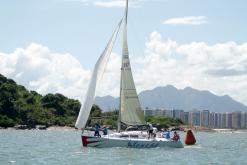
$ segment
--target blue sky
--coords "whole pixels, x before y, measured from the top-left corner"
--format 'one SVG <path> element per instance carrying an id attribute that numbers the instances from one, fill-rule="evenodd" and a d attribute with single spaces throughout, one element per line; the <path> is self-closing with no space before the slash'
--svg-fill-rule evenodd
<path id="1" fill-rule="evenodd" d="M 18 47 L 27 47 L 30 43 L 35 42 L 48 46 L 52 51 L 67 52 L 73 54 L 82 64 L 91 69 L 95 61 L 105 44 L 123 13 L 123 8 L 115 7 L 102 7 L 94 5 L 92 0 L 88 3 L 81 0 L 10 0 L 0 2 L 0 22 L 1 26 L 0 33 L 0 50 L 3 52 L 11 52 Z M 169 38 L 175 40 L 180 43 L 185 43 L 195 41 L 202 41 L 210 44 L 214 44 L 219 42 L 234 41 L 238 43 L 242 43 L 246 41 L 247 31 L 247 27 L 246 23 L 247 13 L 245 8 L 247 4 L 245 0 L 216 0 L 199 1 L 197 0 L 143 0 L 138 3 L 138 6 L 130 7 L 129 26 L 129 40 L 133 54 L 142 52 L 144 48 L 146 39 L 152 31 L 158 31 L 165 38 Z M 185 25 L 181 26 L 175 25 L 165 25 L 161 22 L 170 18 L 186 16 L 206 16 L 208 19 L 208 23 L 202 26 L 191 26 Z M 87 56 L 87 61 L 84 60 Z"/>
<path id="2" fill-rule="evenodd" d="M 241 0 L 136 0 L 130 0 L 128 32 L 129 46 L 133 70 L 138 92 L 158 86 L 171 84 L 179 88 L 184 88 L 188 86 L 201 90 L 209 90 L 218 95 L 230 95 L 235 99 L 247 105 L 247 96 L 245 92 L 247 88 L 247 47 L 246 37 L 247 35 L 246 12 L 247 1 Z M 120 0 L 9 0 L 0 2 L 0 73 L 12 78 L 29 89 L 36 90 L 43 94 L 51 92 L 59 92 L 74 98 L 83 97 L 94 65 L 99 56 L 124 12 L 124 1 Z M 109 74 L 103 86 L 104 90 L 98 95 L 104 95 L 106 90 L 111 89 L 111 95 L 118 95 L 119 72 L 121 37 L 119 37 L 108 68 Z"/>

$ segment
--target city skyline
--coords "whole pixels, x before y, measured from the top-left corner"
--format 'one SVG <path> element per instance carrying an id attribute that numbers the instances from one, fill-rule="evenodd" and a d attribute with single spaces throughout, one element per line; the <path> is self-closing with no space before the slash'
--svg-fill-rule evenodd
<path id="1" fill-rule="evenodd" d="M 212 112 L 209 110 L 202 110 L 194 109 L 190 111 L 187 111 L 175 109 L 167 110 L 169 109 L 156 109 L 152 110 L 147 108 L 144 111 L 145 116 L 166 116 L 171 118 L 180 119 L 186 124 L 196 127 L 197 126 L 212 128 L 220 128 L 241 129 L 246 129 L 247 127 L 247 112 L 236 111 L 234 112 Z"/>
<path id="2" fill-rule="evenodd" d="M 232 0 L 226 2 L 222 0 L 216 2 L 212 0 L 201 2 L 194 0 L 185 1 L 145 0 L 130 0 L 128 33 L 129 31 L 129 45 L 134 78 L 138 92 L 158 86 L 163 86 L 170 84 L 182 89 L 188 86 L 201 90 L 208 90 L 218 95 L 229 95 L 247 106 L 247 96 L 244 92 L 247 88 L 247 68 L 246 64 L 247 56 L 246 28 L 245 20 L 247 13 L 245 9 L 246 2 L 242 0 L 237 2 Z M 0 21 L 2 25 L 0 32 L 0 73 L 16 81 L 31 90 L 35 90 L 42 94 L 51 93 L 60 93 L 73 98 L 83 98 L 89 81 L 93 66 L 103 49 L 113 30 L 124 13 L 124 0 L 107 0 L 103 1 L 95 0 L 54 0 L 34 1 L 29 0 L 21 1 L 0 1 Z M 108 95 L 119 95 L 119 78 L 121 45 L 117 44 L 112 54 L 106 76 L 97 94 L 101 96 Z"/>

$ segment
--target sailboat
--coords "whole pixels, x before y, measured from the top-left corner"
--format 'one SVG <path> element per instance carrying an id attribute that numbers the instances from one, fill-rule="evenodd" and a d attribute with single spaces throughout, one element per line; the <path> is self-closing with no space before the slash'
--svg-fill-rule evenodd
<path id="1" fill-rule="evenodd" d="M 84 102 L 83 106 L 81 108 L 76 122 L 75 127 L 82 130 L 82 136 L 81 134 L 82 142 L 83 146 L 88 147 L 97 147 L 101 148 L 114 147 L 144 148 L 167 147 L 179 148 L 183 148 L 183 145 L 181 141 L 175 141 L 163 138 L 163 137 L 148 138 L 146 131 L 125 131 L 121 130 L 121 124 L 129 126 L 139 126 L 148 125 L 145 121 L 144 114 L 140 104 L 136 90 L 135 85 L 132 74 L 129 56 L 127 37 L 128 6 L 128 0 L 126 0 L 126 6 L 125 13 L 123 17 L 120 21 L 117 27 L 114 31 L 107 45 L 94 67 L 91 79 Z M 95 97 L 95 93 L 98 84 L 104 73 L 106 67 L 115 42 L 118 35 L 120 29 L 123 24 L 123 34 L 122 57 L 120 85 L 120 107 L 118 119 L 118 128 L 117 132 L 108 135 L 104 135 L 100 137 L 96 137 L 84 131 Z"/>

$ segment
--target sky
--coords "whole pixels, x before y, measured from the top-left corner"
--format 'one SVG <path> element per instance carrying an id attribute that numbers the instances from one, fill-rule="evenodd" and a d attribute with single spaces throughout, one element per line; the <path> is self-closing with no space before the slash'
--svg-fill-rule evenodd
<path id="1" fill-rule="evenodd" d="M 246 22 L 247 14 L 246 8 L 247 1 L 241 0 L 155 0 L 130 0 L 128 30 L 128 39 L 132 70 L 138 92 L 159 86 L 172 85 L 180 89 L 188 86 L 200 90 L 208 90 L 217 95 L 228 95 L 247 106 L 247 26 Z M 0 73 L 16 81 L 30 90 L 36 90 L 42 94 L 53 93 L 61 93 L 69 97 L 83 100 L 94 65 L 107 43 L 110 37 L 124 13 L 125 0 L 9 0 L 0 2 Z M 120 63 L 121 59 L 121 31 L 112 54 L 104 77 L 101 82 L 97 92 L 99 96 L 109 95 L 118 96 L 119 92 Z"/>

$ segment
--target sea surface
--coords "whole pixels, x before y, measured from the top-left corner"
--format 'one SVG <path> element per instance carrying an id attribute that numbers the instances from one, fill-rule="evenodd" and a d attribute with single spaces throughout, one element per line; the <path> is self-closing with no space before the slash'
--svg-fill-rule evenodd
<path id="1" fill-rule="evenodd" d="M 180 149 L 166 148 L 144 149 L 116 148 L 101 149 L 93 148 L 83 148 L 81 145 L 80 132 L 73 130 L 4 130 L 0 130 L 0 165 L 6 165 L 10 164 L 17 165 L 96 165 L 100 164 L 119 165 L 185 165 L 243 165 L 247 164 L 247 132 L 240 131 L 225 133 L 218 133 L 198 132 L 194 133 L 197 140 L 197 144 L 193 146 L 185 146 L 185 148 Z M 183 138 L 184 133 L 180 133 Z"/>

